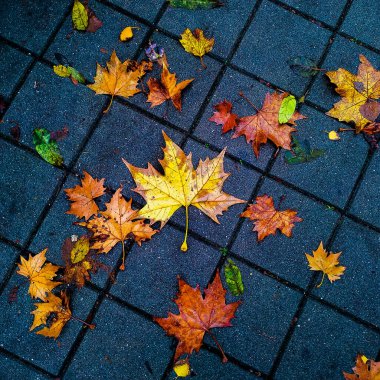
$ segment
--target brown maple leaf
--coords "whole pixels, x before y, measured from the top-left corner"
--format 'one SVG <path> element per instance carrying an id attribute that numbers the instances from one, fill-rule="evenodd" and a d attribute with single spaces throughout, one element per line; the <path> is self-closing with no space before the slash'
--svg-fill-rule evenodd
<path id="1" fill-rule="evenodd" d="M 83 217 L 87 220 L 93 215 L 97 213 L 99 209 L 94 199 L 101 196 L 105 193 L 104 178 L 100 180 L 94 178 L 84 170 L 84 177 L 81 181 L 81 185 L 77 185 L 73 188 L 66 189 L 64 190 L 69 199 L 69 200 L 73 202 L 70 206 L 70 210 L 65 213 L 67 214 L 72 214 L 79 218 Z"/>
<path id="2" fill-rule="evenodd" d="M 223 287 L 221 281 L 219 271 L 218 271 L 213 282 L 208 285 L 204 292 L 206 296 L 202 296 L 199 285 L 193 288 L 183 280 L 179 278 L 179 293 L 174 301 L 177 305 L 179 310 L 179 316 L 170 312 L 167 318 L 163 318 L 155 317 L 154 320 L 166 331 L 167 335 L 176 337 L 179 342 L 176 349 L 174 360 L 175 362 L 182 354 L 191 354 L 195 349 L 196 353 L 200 350 L 205 332 L 209 333 L 216 343 L 221 351 L 223 356 L 223 363 L 228 360 L 214 335 L 210 330 L 217 327 L 228 327 L 232 326 L 231 319 L 235 317 L 235 311 L 241 303 L 240 301 L 226 305 L 225 297 L 226 291 Z"/>
<path id="3" fill-rule="evenodd" d="M 150 78 L 147 83 L 150 91 L 149 92 L 147 102 L 151 102 L 151 108 L 157 106 L 161 104 L 167 100 L 171 100 L 174 106 L 177 110 L 181 111 L 182 107 L 181 93 L 194 79 L 194 78 L 182 81 L 177 85 L 176 75 L 169 72 L 167 65 L 163 60 L 161 80 L 154 78 Z"/>
<path id="4" fill-rule="evenodd" d="M 106 113 L 110 109 L 114 96 L 121 96 L 125 98 L 129 98 L 142 90 L 137 88 L 139 79 L 145 74 L 145 69 L 146 65 L 138 66 L 135 70 L 131 70 L 132 65 L 130 59 L 122 63 L 117 56 L 114 50 L 107 65 L 107 68 L 104 68 L 98 64 L 95 78 L 94 79 L 95 83 L 88 85 L 89 88 L 96 92 L 96 94 L 103 94 L 112 95 L 111 100 L 109 105 L 104 112 Z"/>
<path id="5" fill-rule="evenodd" d="M 322 284 L 326 274 L 331 283 L 339 279 L 347 267 L 342 266 L 338 266 L 339 262 L 339 258 L 342 252 L 336 253 L 327 253 L 323 246 L 322 241 L 316 251 L 313 251 L 313 256 L 305 254 L 307 259 L 309 263 L 310 270 L 319 271 L 323 271 L 323 276 L 321 282 L 317 287 L 320 287 Z"/>
<path id="6" fill-rule="evenodd" d="M 373 100 L 380 98 L 380 71 L 375 70 L 371 64 L 364 55 L 359 55 L 360 63 L 357 76 L 342 68 L 335 71 L 330 71 L 326 73 L 332 83 L 337 86 L 335 90 L 342 98 L 339 102 L 335 103 L 333 108 L 326 114 L 341 121 L 351 122 L 355 123 L 357 133 L 361 132 L 365 126 L 375 120 L 380 112 L 380 105 Z"/>
<path id="7" fill-rule="evenodd" d="M 50 294 L 51 290 L 61 284 L 61 282 L 51 280 L 56 276 L 57 270 L 61 267 L 49 263 L 45 264 L 47 248 L 42 251 L 33 257 L 30 254 L 28 261 L 20 255 L 21 264 L 17 264 L 19 268 L 17 273 L 28 278 L 30 282 L 29 291 L 28 291 L 32 298 L 40 298 L 41 300 L 45 300 L 47 294 Z"/>
<path id="8" fill-rule="evenodd" d="M 231 113 L 232 109 L 232 103 L 226 100 L 215 105 L 214 108 L 215 110 L 213 116 L 208 120 L 214 122 L 219 125 L 222 125 L 222 133 L 226 133 L 236 127 L 238 122 L 238 114 Z"/>
<path id="9" fill-rule="evenodd" d="M 95 217 L 87 222 L 77 223 L 78 225 L 83 226 L 90 230 L 93 234 L 94 243 L 90 247 L 97 250 L 102 253 L 108 253 L 118 242 L 122 243 L 123 261 L 120 269 L 124 271 L 125 251 L 124 243 L 128 239 L 132 239 L 140 245 L 142 241 L 148 240 L 157 232 L 142 220 L 136 220 L 138 217 L 138 210 L 131 209 L 132 200 L 126 201 L 121 193 L 122 187 L 116 190 L 109 203 L 106 203 L 107 211 L 102 211 L 100 216 Z"/>
<path id="10" fill-rule="evenodd" d="M 353 368 L 354 374 L 351 374 L 344 372 L 343 373 L 345 380 L 380 380 L 380 362 L 376 362 L 368 359 L 364 356 L 358 353 L 356 360 L 356 366 Z"/>
<path id="11" fill-rule="evenodd" d="M 258 112 L 254 115 L 240 118 L 234 134 L 231 138 L 235 138 L 245 134 L 247 143 L 251 143 L 256 157 L 259 156 L 260 145 L 267 143 L 268 139 L 272 141 L 277 147 L 281 147 L 288 150 L 291 150 L 291 133 L 297 130 L 291 126 L 296 126 L 296 120 L 307 118 L 298 112 L 294 112 L 293 116 L 288 121 L 286 124 L 279 124 L 279 113 L 282 102 L 289 94 L 287 93 L 272 93 L 274 94 L 267 93 L 264 102 L 262 109 L 258 109 L 251 103 L 250 103 Z"/>
<path id="12" fill-rule="evenodd" d="M 293 210 L 289 209 L 281 211 L 276 210 L 274 206 L 273 198 L 267 195 L 265 195 L 256 197 L 255 203 L 248 206 L 247 210 L 239 216 L 248 218 L 254 222 L 254 226 L 253 231 L 258 231 L 258 242 L 270 235 L 275 235 L 278 228 L 285 236 L 290 237 L 292 236 L 292 230 L 296 222 L 301 222 L 303 219 L 297 216 L 297 212 Z"/>

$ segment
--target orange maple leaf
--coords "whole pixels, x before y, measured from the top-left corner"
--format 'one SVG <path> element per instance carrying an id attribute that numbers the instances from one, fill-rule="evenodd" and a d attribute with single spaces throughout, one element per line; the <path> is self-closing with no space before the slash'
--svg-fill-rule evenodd
<path id="1" fill-rule="evenodd" d="M 73 202 L 70 206 L 70 210 L 65 213 L 67 214 L 72 214 L 79 218 L 83 217 L 87 220 L 93 215 L 97 213 L 99 209 L 94 199 L 101 196 L 105 193 L 104 178 L 100 180 L 94 178 L 85 171 L 84 172 L 84 177 L 81 181 L 82 185 L 77 185 L 73 188 L 69 188 L 64 190 L 69 199 L 69 200 Z"/>
<path id="2" fill-rule="evenodd" d="M 246 211 L 245 211 L 239 216 L 248 218 L 254 222 L 254 226 L 253 231 L 258 231 L 258 242 L 270 235 L 275 235 L 277 229 L 279 229 L 285 236 L 290 237 L 292 236 L 292 230 L 296 222 L 300 222 L 304 219 L 296 216 L 297 212 L 293 210 L 289 209 L 281 211 L 276 210 L 274 206 L 273 198 L 267 195 L 265 195 L 256 197 L 256 203 L 249 205 Z"/>
<path id="3" fill-rule="evenodd" d="M 182 106 L 181 95 L 182 90 L 186 88 L 194 79 L 194 78 L 182 81 L 177 85 L 176 75 L 169 72 L 167 65 L 164 60 L 162 67 L 161 81 L 155 78 L 150 78 L 147 83 L 150 91 L 148 95 L 147 102 L 151 102 L 151 108 L 157 106 L 170 99 L 177 110 L 181 111 Z"/>
<path id="4" fill-rule="evenodd" d="M 167 335 L 176 337 L 179 341 L 175 352 L 174 361 L 184 354 L 190 354 L 195 350 L 197 353 L 201 347 L 203 339 L 205 333 L 209 333 L 216 343 L 221 351 L 223 356 L 223 362 L 227 361 L 225 354 L 210 329 L 218 327 L 228 327 L 232 326 L 231 319 L 235 317 L 235 311 L 241 303 L 240 301 L 226 305 L 225 297 L 226 291 L 223 287 L 221 281 L 219 271 L 218 271 L 213 282 L 208 285 L 204 292 L 206 297 L 202 296 L 199 285 L 193 288 L 183 280 L 179 278 L 179 292 L 174 302 L 177 304 L 180 314 L 178 315 L 172 313 L 166 318 L 155 317 L 154 320 L 166 331 Z"/>
<path id="5" fill-rule="evenodd" d="M 351 122 L 355 123 L 357 133 L 361 132 L 365 126 L 376 119 L 380 112 L 380 104 L 373 100 L 380 98 L 380 71 L 375 70 L 371 64 L 364 55 L 359 55 L 360 63 L 357 76 L 342 68 L 335 71 L 330 71 L 326 73 L 332 83 L 337 86 L 335 90 L 342 98 L 339 102 L 335 103 L 333 108 L 326 114 L 341 121 Z"/>
<path id="6" fill-rule="evenodd" d="M 342 266 L 338 266 L 339 262 L 338 260 L 342 252 L 336 253 L 332 253 L 328 254 L 324 248 L 322 241 L 317 250 L 313 252 L 313 256 L 305 254 L 309 263 L 310 270 L 318 271 L 322 271 L 323 275 L 321 283 L 316 287 L 320 287 L 322 284 L 326 273 L 331 283 L 339 279 L 347 267 Z"/>
<path id="7" fill-rule="evenodd" d="M 225 100 L 224 101 L 215 105 L 214 108 L 215 110 L 213 116 L 208 120 L 214 122 L 219 125 L 222 125 L 222 133 L 225 133 L 231 130 L 237 126 L 238 118 L 237 114 L 231 113 L 232 109 L 232 105 L 229 101 Z"/>
<path id="8" fill-rule="evenodd" d="M 50 263 L 44 264 L 46 260 L 46 256 L 47 248 L 42 251 L 33 257 L 29 254 L 29 259 L 27 260 L 21 256 L 21 264 L 17 264 L 19 268 L 17 273 L 28 278 L 30 282 L 29 291 L 28 291 L 32 298 L 39 298 L 44 301 L 46 298 L 46 294 L 50 294 L 50 291 L 62 283 L 57 281 L 51 281 L 55 277 L 57 271 L 60 267 Z"/>
<path id="9" fill-rule="evenodd" d="M 132 200 L 126 201 L 121 193 L 122 187 L 116 190 L 109 203 L 106 203 L 107 210 L 101 212 L 101 217 L 95 217 L 87 222 L 77 223 L 78 225 L 83 226 L 90 230 L 93 234 L 94 242 L 90 248 L 96 249 L 103 253 L 108 253 L 118 242 L 122 243 L 123 261 L 120 269 L 124 271 L 125 249 L 124 244 L 127 239 L 132 239 L 140 245 L 142 241 L 150 239 L 157 232 L 142 220 L 134 220 L 138 218 L 138 210 L 131 209 Z"/>
<path id="10" fill-rule="evenodd" d="M 291 150 L 291 133 L 297 130 L 289 125 L 296 126 L 296 120 L 307 118 L 298 112 L 295 112 L 286 124 L 279 124 L 279 113 L 282 102 L 289 94 L 287 93 L 272 93 L 274 94 L 267 93 L 264 102 L 263 106 L 260 110 L 255 107 L 258 112 L 254 115 L 240 118 L 234 134 L 231 138 L 235 138 L 245 134 L 247 143 L 251 143 L 256 157 L 259 156 L 260 145 L 267 143 L 268 139 L 272 141 L 277 147 L 281 147 L 288 150 Z"/>
<path id="11" fill-rule="evenodd" d="M 345 380 L 380 380 L 380 362 L 376 362 L 373 360 L 369 360 L 362 355 L 358 353 L 356 360 L 356 366 L 353 368 L 354 374 L 350 374 L 343 371 L 343 373 Z"/>

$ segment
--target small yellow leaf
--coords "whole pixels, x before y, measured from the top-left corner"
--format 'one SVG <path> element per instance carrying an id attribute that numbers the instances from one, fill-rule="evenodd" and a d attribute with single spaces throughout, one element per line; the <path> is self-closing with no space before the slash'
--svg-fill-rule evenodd
<path id="1" fill-rule="evenodd" d="M 76 30 L 84 31 L 87 29 L 88 23 L 88 14 L 86 9 L 83 4 L 79 1 L 75 0 L 74 3 L 72 11 L 72 17 L 73 25 Z"/>
<path id="2" fill-rule="evenodd" d="M 363 356 L 362 354 L 361 359 L 363 362 L 363 363 L 367 363 L 368 359 L 369 360 L 364 354 Z"/>
<path id="3" fill-rule="evenodd" d="M 55 73 L 56 74 L 61 77 L 70 77 L 71 74 L 68 68 L 68 67 L 61 65 L 55 65 L 54 64 L 53 69 Z"/>
<path id="4" fill-rule="evenodd" d="M 190 366 L 188 360 L 184 359 L 185 360 L 180 360 L 176 362 L 173 368 L 174 372 L 176 373 L 177 377 L 186 377 L 190 375 Z"/>
<path id="5" fill-rule="evenodd" d="M 330 131 L 328 134 L 328 138 L 331 140 L 335 141 L 340 140 L 340 136 L 339 135 L 336 131 L 332 130 L 334 131 Z"/>
<path id="6" fill-rule="evenodd" d="M 90 245 L 89 238 L 85 236 L 83 236 L 75 242 L 73 248 L 71 252 L 71 260 L 73 264 L 80 262 L 85 258 L 88 253 L 90 249 Z"/>
<path id="7" fill-rule="evenodd" d="M 141 29 L 138 27 L 133 27 L 129 26 L 124 29 L 123 30 L 120 34 L 119 39 L 120 37 L 120 41 L 126 41 L 130 40 L 133 36 L 133 30 L 131 29 Z"/>

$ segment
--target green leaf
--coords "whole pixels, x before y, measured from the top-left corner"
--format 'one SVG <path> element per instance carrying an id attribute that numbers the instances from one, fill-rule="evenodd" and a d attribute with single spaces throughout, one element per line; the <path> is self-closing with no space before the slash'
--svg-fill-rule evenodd
<path id="1" fill-rule="evenodd" d="M 235 296 L 239 296 L 243 294 L 244 292 L 244 286 L 242 280 L 242 276 L 240 270 L 232 260 L 228 259 L 227 263 L 225 265 L 224 271 L 226 283 L 231 294 Z"/>
<path id="2" fill-rule="evenodd" d="M 290 67 L 294 73 L 303 77 L 308 77 L 313 76 L 317 74 L 319 70 L 316 66 L 316 62 L 315 62 L 310 59 L 306 57 L 300 56 L 296 57 L 293 57 L 287 61 Z"/>
<path id="3" fill-rule="evenodd" d="M 286 163 L 291 164 L 298 164 L 302 163 L 309 162 L 325 154 L 325 151 L 321 149 L 315 149 L 311 148 L 308 140 L 304 140 L 301 144 L 294 136 L 292 142 L 292 151 L 286 151 L 284 157 Z"/>
<path id="4" fill-rule="evenodd" d="M 218 7 L 224 5 L 218 0 L 168 0 L 171 7 L 178 7 L 190 9 L 205 8 L 213 8 Z"/>
<path id="5" fill-rule="evenodd" d="M 73 25 L 75 29 L 80 31 L 84 31 L 87 29 L 88 23 L 88 14 L 86 9 L 82 3 L 81 3 L 77 0 L 75 0 L 74 3 L 72 10 L 72 17 Z"/>
<path id="6" fill-rule="evenodd" d="M 79 72 L 74 68 L 70 66 L 67 66 L 68 70 L 72 78 L 76 80 L 78 83 L 85 84 L 86 81 L 82 74 Z"/>
<path id="7" fill-rule="evenodd" d="M 290 120 L 293 115 L 295 111 L 297 102 L 296 101 L 295 97 L 293 95 L 289 95 L 283 99 L 280 107 L 278 120 L 279 120 L 280 125 L 286 123 Z"/>
<path id="8" fill-rule="evenodd" d="M 78 83 L 85 84 L 86 81 L 83 75 L 74 68 L 70 66 L 66 65 L 55 65 L 54 64 L 53 69 L 55 73 L 56 74 L 61 77 L 70 77 L 78 82 Z"/>
<path id="9" fill-rule="evenodd" d="M 33 142 L 38 153 L 45 161 L 55 166 L 62 166 L 63 162 L 63 158 L 61 155 L 58 145 L 56 141 L 51 139 L 50 132 L 42 128 L 38 128 L 33 131 Z"/>

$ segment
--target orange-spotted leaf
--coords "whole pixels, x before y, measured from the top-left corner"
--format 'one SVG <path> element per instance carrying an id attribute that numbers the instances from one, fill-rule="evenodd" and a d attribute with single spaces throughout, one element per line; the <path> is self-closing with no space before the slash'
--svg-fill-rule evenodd
<path id="1" fill-rule="evenodd" d="M 97 213 L 99 209 L 94 199 L 101 196 L 105 193 L 104 178 L 100 180 L 94 178 L 84 170 L 84 177 L 81 181 L 81 185 L 77 185 L 73 188 L 65 189 L 65 192 L 71 202 L 70 209 L 65 213 L 72 214 L 79 218 L 83 217 L 87 220 L 93 215 Z"/>
<path id="2" fill-rule="evenodd" d="M 375 362 L 374 360 L 370 360 L 366 358 L 362 355 L 358 353 L 356 360 L 356 366 L 351 370 L 355 373 L 351 374 L 344 372 L 343 373 L 345 380 L 380 380 L 380 362 Z"/>
<path id="3" fill-rule="evenodd" d="M 248 218 L 254 222 L 254 226 L 253 231 L 258 231 L 258 242 L 270 235 L 275 235 L 276 231 L 280 230 L 285 236 L 290 237 L 292 236 L 292 230 L 295 225 L 295 222 L 301 222 L 303 219 L 297 216 L 297 211 L 289 209 L 280 211 L 275 209 L 274 205 L 273 198 L 267 195 L 265 195 L 256 197 L 255 203 L 248 206 L 247 210 L 242 213 L 240 216 Z"/>
<path id="4" fill-rule="evenodd" d="M 57 281 L 52 281 L 60 267 L 49 263 L 45 264 L 47 248 L 34 256 L 29 255 L 29 259 L 27 260 L 21 256 L 21 263 L 18 265 L 19 269 L 17 273 L 28 278 L 30 282 L 29 293 L 32 298 L 38 298 L 42 300 L 46 299 L 47 295 L 52 292 L 50 291 L 62 283 Z"/>
<path id="5" fill-rule="evenodd" d="M 168 317 L 164 318 L 155 317 L 154 321 L 158 323 L 166 332 L 168 336 L 173 336 L 179 341 L 175 352 L 174 361 L 184 354 L 190 354 L 195 350 L 197 353 L 201 347 L 205 333 L 209 333 L 215 341 L 216 339 L 210 330 L 213 328 L 232 327 L 231 319 L 235 317 L 235 313 L 241 302 L 235 302 L 227 305 L 225 297 L 226 291 L 222 285 L 219 272 L 217 272 L 214 281 L 208 285 L 204 292 L 204 298 L 198 284 L 194 289 L 182 279 L 179 277 L 179 293 L 174 301 L 177 305 L 179 310 L 179 314 L 169 313 Z M 219 344 L 223 357 L 225 363 L 227 359 Z"/>
<path id="6" fill-rule="evenodd" d="M 208 120 L 222 126 L 222 133 L 225 133 L 231 130 L 237 126 L 238 118 L 238 114 L 231 113 L 232 109 L 232 103 L 226 100 L 215 105 L 214 108 L 215 110 L 213 116 Z"/>

